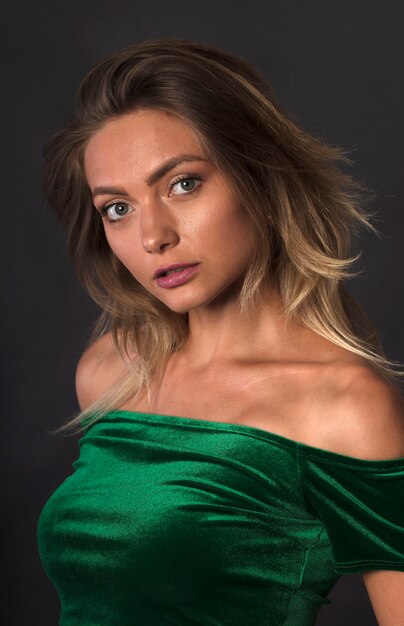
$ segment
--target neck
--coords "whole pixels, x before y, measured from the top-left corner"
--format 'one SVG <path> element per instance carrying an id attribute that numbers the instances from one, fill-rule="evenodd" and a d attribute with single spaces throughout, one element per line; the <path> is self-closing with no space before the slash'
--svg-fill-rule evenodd
<path id="1" fill-rule="evenodd" d="M 270 357 L 279 358 L 284 353 L 287 346 L 291 347 L 296 343 L 298 334 L 302 332 L 302 326 L 292 320 L 287 320 L 279 293 L 273 288 L 267 290 L 248 315 L 242 317 L 236 298 L 227 299 L 225 303 L 217 301 L 213 304 L 190 310 L 188 314 L 189 326 L 189 334 L 187 342 L 179 352 L 178 356 L 183 358 L 188 368 L 200 370 L 214 365 L 236 360 L 245 360 Z"/>

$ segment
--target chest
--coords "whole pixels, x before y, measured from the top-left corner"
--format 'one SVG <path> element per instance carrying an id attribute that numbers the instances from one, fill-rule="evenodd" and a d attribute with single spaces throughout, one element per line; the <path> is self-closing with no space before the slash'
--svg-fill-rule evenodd
<path id="1" fill-rule="evenodd" d="M 329 401 L 329 389 L 321 374 L 321 370 L 316 371 L 294 365 L 280 367 L 275 365 L 251 363 L 245 367 L 230 365 L 204 372 L 190 371 L 169 368 L 152 389 L 150 403 L 145 392 L 119 407 L 128 410 L 170 415 L 248 425 L 265 430 L 312 445 L 320 447 L 324 443 L 325 429 L 319 425 L 324 423 L 324 412 Z"/>
<path id="2" fill-rule="evenodd" d="M 264 624 L 283 625 L 287 609 L 307 561 L 307 547 L 318 543 L 319 524 L 304 507 L 298 483 L 295 450 L 246 433 L 236 433 L 229 429 L 206 429 L 158 418 L 149 420 L 134 416 L 120 416 L 116 421 L 109 419 L 96 423 L 81 441 L 79 458 L 73 472 L 53 495 L 42 512 L 38 531 L 40 553 L 48 574 L 60 592 L 63 605 L 63 625 L 91 623 L 108 626 L 129 626 L 133 624 L 230 624 L 239 626 Z M 318 566 L 319 558 L 312 554 L 316 568 L 316 586 L 327 580 L 329 568 L 324 558 L 332 556 L 327 546 L 321 546 L 321 572 Z"/>

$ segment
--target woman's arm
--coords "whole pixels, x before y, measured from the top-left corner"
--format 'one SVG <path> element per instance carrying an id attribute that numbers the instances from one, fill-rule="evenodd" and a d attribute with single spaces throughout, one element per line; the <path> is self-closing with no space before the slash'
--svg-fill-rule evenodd
<path id="1" fill-rule="evenodd" d="M 349 405 L 351 411 L 347 410 L 344 414 L 349 416 L 352 448 L 349 453 L 371 459 L 385 459 L 399 457 L 404 457 L 404 403 L 401 394 L 377 376 L 367 373 L 356 380 L 352 387 Z M 365 570 L 362 575 L 379 626 L 404 626 L 404 571 L 381 570 Z M 404 509 L 402 513 L 404 519 Z"/>
<path id="2" fill-rule="evenodd" d="M 363 572 L 362 575 L 379 626 L 404 626 L 404 572 L 398 571 L 380 570 Z"/>
<path id="3" fill-rule="evenodd" d="M 127 372 L 127 367 L 113 345 L 112 336 L 112 332 L 108 332 L 91 344 L 84 352 L 80 358 L 77 366 L 75 379 L 77 399 L 81 410 L 83 410 L 96 400 L 112 386 L 116 382 L 118 378 Z"/>

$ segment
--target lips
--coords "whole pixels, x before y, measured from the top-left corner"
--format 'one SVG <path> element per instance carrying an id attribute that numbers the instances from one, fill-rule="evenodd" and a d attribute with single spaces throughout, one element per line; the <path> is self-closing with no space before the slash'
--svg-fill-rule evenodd
<path id="1" fill-rule="evenodd" d="M 167 276 L 175 272 L 181 271 L 182 269 L 186 269 L 184 268 L 188 266 L 182 266 L 181 268 L 173 269 L 168 271 L 161 275 L 163 276 Z"/>
<path id="2" fill-rule="evenodd" d="M 176 270 L 178 270 L 197 265 L 199 263 L 192 263 L 190 264 L 175 264 L 168 266 L 160 268 L 155 272 L 154 277 L 155 279 L 164 276 L 173 272 Z"/>
<path id="3" fill-rule="evenodd" d="M 161 276 L 156 279 L 156 283 L 160 288 L 167 289 L 171 289 L 182 286 L 192 279 L 198 274 L 199 268 L 199 263 L 193 265 L 189 265 L 180 269 L 169 271 L 168 275 Z"/>

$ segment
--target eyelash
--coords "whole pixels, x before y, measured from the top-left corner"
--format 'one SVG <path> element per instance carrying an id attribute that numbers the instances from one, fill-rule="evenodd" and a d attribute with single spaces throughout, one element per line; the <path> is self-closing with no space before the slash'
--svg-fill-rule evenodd
<path id="1" fill-rule="evenodd" d="M 110 223 L 115 223 L 121 221 L 121 219 L 109 219 L 107 216 L 107 212 L 110 207 L 116 204 L 128 204 L 118 200 L 114 200 L 109 202 L 99 209 L 100 217 L 106 217 L 106 220 Z M 169 189 L 170 193 L 174 185 L 184 180 L 194 180 L 201 181 L 202 179 L 199 175 L 195 174 L 188 174 L 184 175 L 180 175 L 170 184 Z M 179 195 L 189 195 L 199 189 L 200 185 L 197 185 L 194 189 L 187 193 Z"/>

